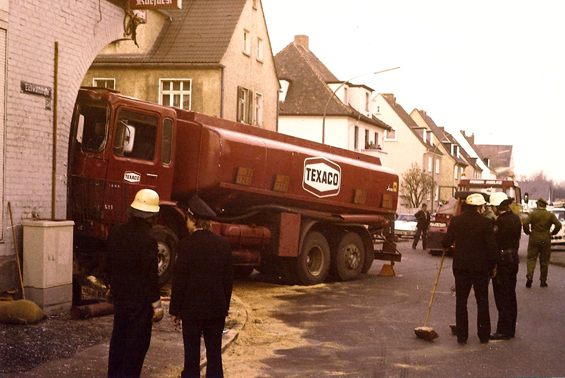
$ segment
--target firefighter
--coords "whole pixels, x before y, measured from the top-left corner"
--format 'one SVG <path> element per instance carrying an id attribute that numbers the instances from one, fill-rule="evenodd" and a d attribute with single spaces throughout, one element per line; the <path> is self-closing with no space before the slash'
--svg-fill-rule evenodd
<path id="1" fill-rule="evenodd" d="M 495 224 L 495 236 L 498 249 L 501 254 L 501 258 L 497 263 L 496 275 L 492 278 L 494 296 L 498 313 L 497 331 L 489 337 L 492 340 L 510 339 L 515 336 L 517 313 L 516 284 L 519 267 L 519 260 L 518 253 L 522 227 L 520 217 L 511 211 L 510 206 L 513 200 L 508 198 L 506 194 L 502 192 L 498 192 L 491 195 L 489 200 L 497 216 Z"/>
<path id="2" fill-rule="evenodd" d="M 223 378 L 221 347 L 223 331 L 230 304 L 234 278 L 231 245 L 227 239 L 211 232 L 211 221 L 216 215 L 200 197 L 192 197 L 189 202 L 187 225 L 190 234 L 179 242 L 177 265 L 172 284 L 170 306 L 171 322 L 178 327 L 182 324 L 184 351 L 184 369 L 181 373 L 181 378 L 200 378 L 200 340 L 203 335 L 206 348 L 207 365 L 206 378 Z"/>
<path id="3" fill-rule="evenodd" d="M 493 222 L 480 214 L 480 209 L 486 202 L 481 194 L 476 193 L 468 196 L 462 206 L 463 214 L 453 217 L 449 225 L 447 232 L 442 241 L 443 248 L 447 249 L 454 246 L 452 270 L 455 278 L 456 298 L 456 333 L 459 344 L 466 344 L 468 337 L 468 314 L 467 307 L 468 297 L 472 288 L 474 289 L 477 306 L 477 325 L 478 335 L 481 343 L 488 343 L 491 329 L 488 296 L 489 277 L 498 259 Z"/>
<path id="4" fill-rule="evenodd" d="M 537 209 L 528 215 L 523 224 L 523 230 L 529 237 L 527 256 L 527 277 L 526 287 L 530 288 L 533 281 L 533 277 L 538 257 L 540 261 L 540 287 L 548 287 L 547 283 L 548 269 L 551 252 L 551 235 L 557 234 L 562 226 L 560 222 L 554 214 L 546 210 L 548 203 L 545 199 L 540 197 L 537 201 Z M 550 232 L 552 225 L 554 226 L 553 231 Z"/>
<path id="5" fill-rule="evenodd" d="M 112 336 L 110 343 L 108 367 L 108 377 L 140 377 L 144 359 L 150 344 L 152 328 L 152 322 L 159 322 L 164 317 L 160 298 L 158 270 L 158 246 L 156 240 L 149 234 L 152 226 L 148 219 L 159 213 L 159 196 L 154 190 L 142 189 L 136 195 L 128 210 L 129 219 L 125 224 L 112 228 L 107 239 L 107 251 L 105 273 L 109 280 L 109 285 L 115 311 Z"/>

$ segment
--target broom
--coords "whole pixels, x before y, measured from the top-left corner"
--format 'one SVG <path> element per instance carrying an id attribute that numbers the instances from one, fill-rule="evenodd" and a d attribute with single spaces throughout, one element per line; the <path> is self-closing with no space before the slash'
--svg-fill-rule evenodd
<path id="1" fill-rule="evenodd" d="M 435 330 L 431 327 L 427 327 L 427 323 L 429 318 L 430 313 L 437 286 L 442 268 L 445 255 L 445 248 L 443 251 L 438 271 L 436 277 L 432 293 L 428 307 L 424 325 L 423 327 L 418 327 L 414 329 L 416 336 L 423 339 L 427 341 L 432 341 L 439 336 Z"/>

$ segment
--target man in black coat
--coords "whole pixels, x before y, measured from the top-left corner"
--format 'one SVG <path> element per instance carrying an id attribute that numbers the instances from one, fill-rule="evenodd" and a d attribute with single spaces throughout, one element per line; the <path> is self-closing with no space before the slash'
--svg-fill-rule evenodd
<path id="1" fill-rule="evenodd" d="M 429 211 L 427 211 L 427 204 L 423 203 L 419 211 L 415 213 L 415 217 L 417 221 L 416 230 L 416 234 L 415 234 L 412 246 L 413 249 L 416 249 L 419 240 L 421 235 L 422 241 L 422 248 L 427 250 L 427 235 L 431 217 Z"/>
<path id="2" fill-rule="evenodd" d="M 501 259 L 497 264 L 497 271 L 493 280 L 493 290 L 498 313 L 497 332 L 491 335 L 490 339 L 494 340 L 509 339 L 515 336 L 517 313 L 517 306 L 516 291 L 517 275 L 519 268 L 519 260 L 518 253 L 521 235 L 522 226 L 521 221 L 519 216 L 511 211 L 510 206 L 513 200 L 508 198 L 503 192 L 491 194 L 489 201 L 492 205 L 497 217 L 495 225 L 495 236 L 498 249 L 501 253 Z"/>
<path id="3" fill-rule="evenodd" d="M 493 222 L 480 214 L 479 209 L 486 202 L 481 194 L 471 194 L 466 198 L 462 214 L 452 218 L 447 231 L 442 241 L 443 248 L 453 247 L 453 273 L 455 278 L 456 296 L 456 332 L 459 344 L 466 344 L 468 337 L 468 318 L 467 303 L 471 288 L 474 289 L 477 306 L 477 321 L 478 335 L 481 343 L 488 343 L 490 336 L 491 329 L 488 297 L 489 275 L 495 266 L 498 257 L 495 240 Z"/>
<path id="4" fill-rule="evenodd" d="M 163 314 L 160 298 L 158 268 L 158 246 L 156 241 L 150 234 L 152 226 L 147 219 L 159 213 L 159 195 L 151 189 L 142 189 L 137 194 L 128 211 L 130 216 L 127 223 L 112 228 L 107 239 L 107 252 L 105 270 L 105 276 L 109 285 L 114 304 L 114 321 L 109 353 L 108 370 L 108 377 L 140 377 L 144 359 L 151 341 L 152 323 L 161 321 Z"/>
<path id="5" fill-rule="evenodd" d="M 203 334 L 206 349 L 207 363 L 206 378 L 223 377 L 221 347 L 225 318 L 228 314 L 234 280 L 231 243 L 225 238 L 211 232 L 211 221 L 216 215 L 199 197 L 194 197 L 190 200 L 187 224 L 190 234 L 179 242 L 176 269 L 173 279 L 170 306 L 171 322 L 178 327 L 182 321 L 182 327 L 185 357 L 184 368 L 181 377 L 200 378 L 200 339 Z"/>

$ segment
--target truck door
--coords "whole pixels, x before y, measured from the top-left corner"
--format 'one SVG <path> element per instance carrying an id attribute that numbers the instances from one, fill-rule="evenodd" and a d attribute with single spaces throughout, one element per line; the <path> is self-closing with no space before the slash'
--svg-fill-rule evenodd
<path id="1" fill-rule="evenodd" d="M 172 158 L 173 128 L 174 123 L 173 114 L 164 114 L 156 109 L 141 109 L 122 106 L 117 109 L 112 139 L 113 149 L 109 155 L 107 177 L 110 191 L 114 185 L 117 195 L 123 196 L 124 204 L 117 198 L 111 202 L 111 206 L 128 207 L 138 190 L 148 188 L 155 190 L 163 201 L 170 199 L 173 176 Z M 106 209 L 110 211 L 118 209 Z"/>

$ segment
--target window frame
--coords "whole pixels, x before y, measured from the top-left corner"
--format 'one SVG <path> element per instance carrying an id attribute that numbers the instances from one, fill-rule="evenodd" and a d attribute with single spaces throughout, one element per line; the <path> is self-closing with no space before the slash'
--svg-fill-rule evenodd
<path id="1" fill-rule="evenodd" d="M 244 29 L 243 32 L 243 43 L 242 50 L 243 54 L 248 55 L 246 56 L 251 56 L 251 40 L 250 42 L 251 36 L 251 32 L 246 29 Z"/>
<path id="2" fill-rule="evenodd" d="M 255 92 L 254 97 L 254 121 L 254 125 L 259 127 L 263 127 L 263 113 L 264 99 L 263 94 L 259 92 Z"/>
<path id="3" fill-rule="evenodd" d="M 159 78 L 159 104 L 161 105 L 178 107 L 185 110 L 192 111 L 192 79 L 187 78 L 183 79 L 171 78 Z M 188 109 L 184 108 L 185 101 L 184 96 L 189 96 Z M 173 83 L 177 82 L 180 83 L 179 89 L 171 88 Z M 179 96 L 179 106 L 175 106 L 175 96 Z M 169 96 L 169 104 L 165 103 L 164 98 L 165 94 Z M 184 82 L 188 82 L 190 88 L 187 90 L 184 89 Z M 165 89 L 164 86 L 165 83 L 170 83 L 169 89 Z"/>
<path id="4" fill-rule="evenodd" d="M 115 90 L 116 88 L 116 79 L 114 78 L 93 78 L 93 87 L 101 88 L 105 88 Z M 110 82 L 114 83 L 112 87 L 108 87 L 107 85 L 103 86 L 98 86 L 98 82 L 101 81 L 102 81 L 106 83 Z"/>

